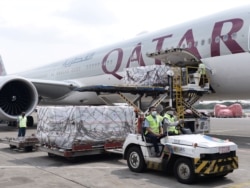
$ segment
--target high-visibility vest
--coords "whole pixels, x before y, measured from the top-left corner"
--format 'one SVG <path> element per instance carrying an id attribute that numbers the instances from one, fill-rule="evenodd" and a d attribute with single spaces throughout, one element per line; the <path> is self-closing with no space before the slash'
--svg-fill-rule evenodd
<path id="1" fill-rule="evenodd" d="M 202 63 L 200 63 L 199 66 L 198 71 L 199 69 L 199 73 L 202 75 L 205 75 L 206 73 L 206 68 L 204 64 Z"/>
<path id="2" fill-rule="evenodd" d="M 160 126 L 160 121 L 161 119 L 159 115 L 156 116 L 156 119 L 151 116 L 153 115 L 150 115 L 146 117 L 146 119 L 149 123 L 150 128 L 151 128 L 154 133 L 159 134 L 160 132 L 159 128 Z M 145 134 L 149 133 L 147 131 L 146 130 Z"/>
<path id="3" fill-rule="evenodd" d="M 27 126 L 27 117 L 23 116 L 25 117 L 19 116 L 19 127 L 22 127 L 20 128 L 25 127 Z"/>
<path id="4" fill-rule="evenodd" d="M 180 133 L 179 132 L 176 128 L 175 126 L 168 126 L 168 129 L 166 129 L 170 132 L 174 132 L 176 134 Z M 174 121 L 175 123 L 175 118 L 169 115 L 170 114 L 166 114 L 165 113 L 164 118 L 167 118 L 169 122 L 173 123 Z"/>

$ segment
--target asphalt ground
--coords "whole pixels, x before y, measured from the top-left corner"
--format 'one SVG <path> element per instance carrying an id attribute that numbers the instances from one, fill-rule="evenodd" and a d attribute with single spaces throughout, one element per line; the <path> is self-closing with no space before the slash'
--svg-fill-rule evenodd
<path id="1" fill-rule="evenodd" d="M 200 178 L 197 183 L 190 185 L 179 184 L 174 177 L 158 171 L 148 170 L 144 173 L 135 173 L 130 171 L 127 166 L 121 155 L 115 154 L 98 155 L 79 157 L 74 162 L 61 157 L 49 157 L 47 153 L 40 151 L 26 152 L 22 150 L 12 149 L 6 144 L 0 142 L 0 188 L 47 188 L 51 187 L 56 188 L 115 188 L 119 187 L 124 188 L 132 188 L 136 187 L 151 188 L 158 188 L 162 187 L 169 188 L 209 188 L 213 187 L 218 188 L 250 188 L 250 177 L 249 173 L 250 169 L 250 136 L 250 118 L 248 119 L 211 119 L 211 131 L 209 135 L 224 139 L 228 139 L 234 142 L 238 145 L 239 169 L 237 169 L 223 178 Z M 17 129 L 13 127 L 9 127 L 5 125 L 0 125 L 0 138 L 17 136 Z M 28 128 L 27 135 L 31 135 L 32 133 L 36 133 L 36 128 Z"/>

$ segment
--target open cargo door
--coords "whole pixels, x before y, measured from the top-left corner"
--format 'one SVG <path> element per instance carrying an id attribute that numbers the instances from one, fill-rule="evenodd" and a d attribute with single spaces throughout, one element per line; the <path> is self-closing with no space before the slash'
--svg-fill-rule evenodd
<path id="1" fill-rule="evenodd" d="M 174 66 L 180 67 L 193 66 L 197 66 L 200 61 L 196 56 L 184 49 L 178 48 L 174 48 L 169 50 L 164 50 L 158 51 L 151 53 L 147 53 L 147 56 L 153 58 L 157 59 L 167 64 Z"/>

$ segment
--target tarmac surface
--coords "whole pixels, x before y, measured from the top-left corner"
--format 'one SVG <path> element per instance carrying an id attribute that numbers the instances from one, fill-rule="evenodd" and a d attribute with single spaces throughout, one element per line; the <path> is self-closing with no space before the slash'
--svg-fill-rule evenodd
<path id="1" fill-rule="evenodd" d="M 192 185 L 179 184 L 172 175 L 167 175 L 162 172 L 148 170 L 144 173 L 135 173 L 130 171 L 127 166 L 126 161 L 122 159 L 122 156 L 117 154 L 111 154 L 91 156 L 79 157 L 76 161 L 72 161 L 59 157 L 49 157 L 47 153 L 40 151 L 27 152 L 20 150 L 12 149 L 6 144 L 0 142 L 0 188 L 50 188 L 118 188 L 133 188 L 137 187 L 150 188 L 191 188 L 212 188 L 250 188 L 250 165 L 249 161 L 250 151 L 250 118 L 243 119 L 211 119 L 211 131 L 210 135 L 224 139 L 228 139 L 234 142 L 238 145 L 239 169 L 237 169 L 223 178 L 202 178 L 196 183 Z M 5 125 L 0 125 L 0 138 L 17 136 L 17 129 L 13 127 L 9 127 Z M 26 136 L 36 133 L 36 128 L 28 128 Z"/>

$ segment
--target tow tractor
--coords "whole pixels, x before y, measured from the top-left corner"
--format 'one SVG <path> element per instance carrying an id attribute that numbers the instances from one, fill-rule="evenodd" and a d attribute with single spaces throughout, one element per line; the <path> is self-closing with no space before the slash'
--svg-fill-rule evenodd
<path id="1" fill-rule="evenodd" d="M 129 134 L 126 139 L 123 146 L 123 157 L 127 160 L 127 164 L 130 170 L 134 172 L 143 172 L 146 168 L 165 171 L 168 173 L 174 173 L 174 175 L 179 182 L 186 184 L 194 183 L 198 176 L 210 176 L 223 177 L 232 172 L 238 168 L 238 158 L 236 154 L 237 145 L 234 143 L 227 140 L 223 140 L 200 134 L 185 134 L 173 136 L 167 136 L 161 139 L 159 145 L 161 152 L 161 157 L 155 157 L 154 149 L 152 143 L 147 142 L 145 138 L 143 139 L 142 135 L 138 134 Z"/>
<path id="2" fill-rule="evenodd" d="M 159 145 L 161 153 L 160 157 L 156 157 L 154 150 L 153 144 L 145 137 L 143 133 L 139 134 L 129 134 L 126 139 L 123 145 L 123 158 L 127 160 L 127 164 L 130 170 L 134 172 L 143 172 L 146 168 L 165 171 L 168 173 L 173 173 L 176 178 L 180 183 L 189 184 L 194 183 L 198 176 L 223 177 L 232 172 L 238 168 L 238 158 L 236 154 L 237 146 L 236 144 L 227 140 L 223 140 L 205 135 L 206 131 L 200 131 L 196 129 L 193 131 L 186 131 L 179 135 L 168 135 L 161 139 Z M 190 77 L 185 80 L 189 80 L 187 84 L 182 84 L 181 74 L 172 74 L 173 82 L 173 87 L 170 88 L 170 101 L 174 101 L 175 105 L 174 106 L 177 110 L 179 120 L 180 119 L 184 119 L 185 124 L 178 128 L 181 129 L 188 124 L 188 120 L 184 118 L 184 111 L 186 108 L 192 110 L 199 120 L 198 125 L 209 125 L 209 119 L 204 119 L 203 115 L 193 108 L 192 104 L 197 101 L 202 94 L 204 94 L 209 87 L 209 83 L 204 87 L 199 87 L 199 78 L 195 81 L 196 73 L 186 75 Z M 184 50 L 180 49 L 173 49 L 171 50 L 161 51 L 153 53 L 149 53 L 147 57 L 152 57 L 164 61 L 174 67 L 179 63 L 186 62 L 186 65 L 194 63 L 199 60 Z M 201 92 L 191 99 L 188 99 L 191 93 L 196 93 Z M 186 73 L 189 66 L 184 67 Z M 197 120 L 195 120 L 194 128 L 196 128 Z M 201 130 L 207 126 L 201 126 Z M 194 83 L 190 80 L 194 78 Z M 179 66 L 176 70 L 181 69 Z"/>

